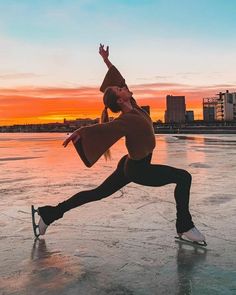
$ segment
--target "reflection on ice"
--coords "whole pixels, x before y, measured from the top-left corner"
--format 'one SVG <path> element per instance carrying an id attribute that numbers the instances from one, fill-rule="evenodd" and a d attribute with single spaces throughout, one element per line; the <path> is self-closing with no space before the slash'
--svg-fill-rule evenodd
<path id="1" fill-rule="evenodd" d="M 187 294 L 194 294 L 197 290 L 198 289 L 194 287 L 194 281 L 197 277 L 198 269 L 202 265 L 206 258 L 207 254 L 207 248 L 191 245 L 192 246 L 187 246 L 183 244 L 180 242 L 176 241 L 177 244 L 178 242 L 178 248 L 176 258 L 177 265 L 178 289 L 176 294 L 180 295 Z"/>

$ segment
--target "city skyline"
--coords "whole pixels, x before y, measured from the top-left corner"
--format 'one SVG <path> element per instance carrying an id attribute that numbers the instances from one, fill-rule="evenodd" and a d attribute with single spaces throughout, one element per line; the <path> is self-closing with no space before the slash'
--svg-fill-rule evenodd
<path id="1" fill-rule="evenodd" d="M 51 1 L 47 3 L 26 0 L 6 2 L 0 0 L 0 34 L 1 50 L 0 59 L 1 63 L 0 76 L 0 125 L 40 123 L 54 122 L 59 120 L 92 117 L 99 117 L 102 110 L 102 95 L 99 91 L 99 87 L 106 73 L 107 69 L 98 53 L 99 42 L 110 46 L 110 59 L 126 79 L 128 86 L 132 89 L 135 98 L 140 105 L 150 105 L 152 121 L 164 120 L 165 102 L 166 95 L 186 96 L 186 108 L 193 110 L 196 119 L 203 119 L 202 102 L 203 97 L 211 97 L 227 89 L 232 92 L 236 91 L 235 67 L 236 63 L 236 41 L 234 37 L 236 32 L 236 21 L 234 17 L 236 5 L 233 1 L 179 1 L 126 1 L 94 1 L 90 0 L 72 1 Z"/>

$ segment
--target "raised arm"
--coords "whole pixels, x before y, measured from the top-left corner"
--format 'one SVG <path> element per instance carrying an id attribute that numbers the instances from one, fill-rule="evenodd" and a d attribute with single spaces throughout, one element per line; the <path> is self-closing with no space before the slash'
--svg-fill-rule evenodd
<path id="1" fill-rule="evenodd" d="M 104 93 L 106 88 L 110 86 L 127 87 L 125 88 L 129 89 L 123 77 L 116 67 L 111 63 L 108 57 L 109 57 L 109 47 L 108 45 L 105 51 L 104 46 L 105 45 L 100 44 L 99 50 L 99 54 L 101 55 L 109 70 L 108 71 L 104 79 L 100 88 L 100 91 Z M 132 96 L 131 100 L 131 104 L 136 108 L 140 108 L 137 103 L 135 99 Z"/>
<path id="2" fill-rule="evenodd" d="M 115 66 L 110 62 L 109 57 L 109 46 L 106 47 L 106 51 L 103 44 L 100 44 L 99 51 L 99 53 L 102 57 L 104 61 L 108 68 L 108 70 L 107 72 L 100 88 L 100 91 L 104 93 L 107 87 L 111 86 L 126 87 L 128 88 L 125 82 L 125 80 Z"/>
<path id="3" fill-rule="evenodd" d="M 99 53 L 102 57 L 104 61 L 108 68 L 109 68 L 113 65 L 112 64 L 109 59 L 109 47 L 108 45 L 105 51 L 104 46 L 105 45 L 100 44 L 99 49 Z"/>

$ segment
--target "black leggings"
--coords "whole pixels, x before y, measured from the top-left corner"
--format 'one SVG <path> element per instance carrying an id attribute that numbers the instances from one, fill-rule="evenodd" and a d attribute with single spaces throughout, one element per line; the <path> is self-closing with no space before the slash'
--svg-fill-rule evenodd
<path id="1" fill-rule="evenodd" d="M 55 220 L 63 216 L 63 214 L 73 208 L 80 206 L 89 202 L 98 201 L 111 195 L 129 183 L 132 182 L 143 185 L 156 187 L 168 184 L 175 183 L 176 185 L 174 193 L 176 204 L 177 213 L 176 228 L 178 233 L 184 232 L 190 229 L 194 226 L 189 209 L 189 197 L 191 182 L 191 176 L 187 171 L 164 165 L 150 164 L 152 156 L 152 154 L 150 154 L 141 160 L 132 160 L 126 155 L 120 159 L 116 169 L 103 183 L 96 188 L 91 190 L 79 192 L 67 200 L 57 205 L 53 210 L 56 213 L 51 212 L 49 206 L 39 208 L 42 212 L 42 217 L 47 225 Z"/>

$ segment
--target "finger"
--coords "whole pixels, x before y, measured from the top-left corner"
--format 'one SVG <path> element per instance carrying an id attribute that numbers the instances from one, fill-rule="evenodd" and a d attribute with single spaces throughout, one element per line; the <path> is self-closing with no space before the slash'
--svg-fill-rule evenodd
<path id="1" fill-rule="evenodd" d="M 68 143 L 66 142 L 68 141 L 64 141 L 63 144 L 64 147 L 66 147 Z"/>
<path id="2" fill-rule="evenodd" d="M 70 137 L 66 139 L 63 143 L 64 147 L 66 147 L 71 140 L 71 135 Z"/>
<path id="3" fill-rule="evenodd" d="M 65 144 L 65 148 L 69 143 L 70 141 L 66 141 Z"/>
<path id="4" fill-rule="evenodd" d="M 64 141 L 65 143 L 70 142 L 71 138 L 71 136 L 65 139 L 67 140 Z"/>

